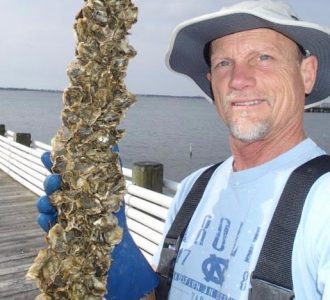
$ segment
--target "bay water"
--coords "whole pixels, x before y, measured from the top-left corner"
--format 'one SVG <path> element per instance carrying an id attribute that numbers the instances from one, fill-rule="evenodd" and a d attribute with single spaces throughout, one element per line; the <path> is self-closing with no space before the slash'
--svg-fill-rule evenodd
<path id="1" fill-rule="evenodd" d="M 179 181 L 198 168 L 218 162 L 227 158 L 230 154 L 228 143 L 228 130 L 220 120 L 213 105 L 198 97 L 179 97 L 143 95 L 139 95 L 134 106 L 130 108 L 119 127 L 126 130 L 126 134 L 119 144 L 122 159 L 125 167 L 132 168 L 134 162 L 143 161 L 155 161 L 164 164 L 164 176 L 169 179 Z M 63 107 L 61 92 L 25 90 L 14 90 L 0 89 L 0 124 L 6 124 L 6 129 L 16 132 L 27 132 L 32 134 L 32 139 L 49 144 L 61 124 L 60 113 Z M 305 113 L 305 128 L 308 135 L 326 151 L 330 154 L 330 113 Z"/>

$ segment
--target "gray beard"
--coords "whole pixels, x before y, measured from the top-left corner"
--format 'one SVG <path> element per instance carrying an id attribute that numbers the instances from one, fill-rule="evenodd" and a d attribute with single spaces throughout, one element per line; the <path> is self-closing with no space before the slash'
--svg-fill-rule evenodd
<path id="1" fill-rule="evenodd" d="M 229 123 L 228 127 L 233 137 L 243 142 L 253 142 L 261 139 L 264 138 L 269 131 L 270 126 L 269 122 L 265 121 L 262 121 L 256 124 L 248 130 L 245 129 L 240 125 L 236 123 Z"/>

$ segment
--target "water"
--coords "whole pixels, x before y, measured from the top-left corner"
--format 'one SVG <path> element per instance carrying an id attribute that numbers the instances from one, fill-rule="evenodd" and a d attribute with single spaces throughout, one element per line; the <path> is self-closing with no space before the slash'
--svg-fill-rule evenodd
<path id="1" fill-rule="evenodd" d="M 230 155 L 227 140 L 227 129 L 219 119 L 213 106 L 199 98 L 181 98 L 157 96 L 139 96 L 136 104 L 130 108 L 120 127 L 126 128 L 126 134 L 119 144 L 123 161 L 125 167 L 132 168 L 133 162 L 148 160 L 160 162 L 164 165 L 165 177 L 173 180 L 179 181 L 193 171 L 203 166 L 223 160 Z M 62 108 L 62 94 L 57 92 L 0 90 L 0 124 L 6 124 L 6 129 L 16 132 L 28 132 L 32 134 L 32 138 L 49 144 L 51 139 L 55 134 L 60 124 L 60 112 Z M 308 134 L 313 139 L 325 150 L 330 154 L 330 114 L 324 113 L 305 113 L 305 127 Z M 193 151 L 190 158 L 190 147 Z"/>

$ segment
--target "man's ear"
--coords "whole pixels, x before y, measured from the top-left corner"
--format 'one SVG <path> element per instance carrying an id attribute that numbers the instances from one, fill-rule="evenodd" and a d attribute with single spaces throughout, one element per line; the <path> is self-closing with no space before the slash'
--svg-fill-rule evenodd
<path id="1" fill-rule="evenodd" d="M 318 63 L 317 57 L 312 55 L 303 59 L 301 63 L 301 72 L 305 89 L 305 94 L 310 94 L 314 86 L 316 80 Z"/>
<path id="2" fill-rule="evenodd" d="M 209 71 L 206 76 L 209 81 L 211 81 L 211 73 Z"/>

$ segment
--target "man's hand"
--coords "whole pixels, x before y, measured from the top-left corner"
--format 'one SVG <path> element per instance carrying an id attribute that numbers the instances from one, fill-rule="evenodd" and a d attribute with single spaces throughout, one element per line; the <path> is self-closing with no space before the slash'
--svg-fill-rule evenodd
<path id="1" fill-rule="evenodd" d="M 105 299 L 112 300 L 124 300 L 153 299 L 153 290 L 158 286 L 158 277 L 134 242 L 129 232 L 126 222 L 125 209 L 124 203 L 115 215 L 118 219 L 118 224 L 123 230 L 123 235 L 122 240 L 114 249 L 111 255 L 112 262 L 108 275 L 107 287 L 108 293 Z M 53 174 L 47 177 L 44 182 L 44 187 L 46 195 L 39 198 L 37 202 L 37 207 L 39 211 L 38 223 L 44 231 L 48 232 L 51 227 L 57 222 L 57 211 L 55 207 L 51 205 L 49 196 L 61 187 L 61 179 L 59 175 Z M 51 171 L 52 163 L 50 157 L 50 153 L 47 152 L 43 154 L 41 159 L 46 168 Z"/>

